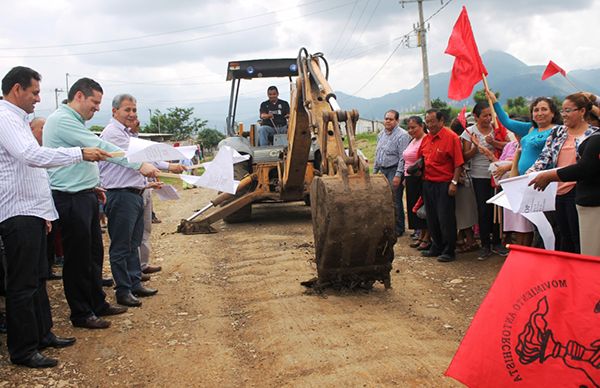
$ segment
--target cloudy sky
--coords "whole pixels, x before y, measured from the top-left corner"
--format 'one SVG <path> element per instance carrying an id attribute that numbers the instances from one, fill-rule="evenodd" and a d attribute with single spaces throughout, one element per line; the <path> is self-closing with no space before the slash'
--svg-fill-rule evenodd
<path id="1" fill-rule="evenodd" d="M 225 80 L 227 61 L 234 60 L 286 57 L 296 57 L 299 47 L 305 47 L 311 52 L 323 52 L 330 63 L 330 82 L 335 89 L 367 99 L 414 86 L 422 79 L 421 55 L 412 29 L 418 18 L 417 3 L 392 0 L 304 0 L 265 1 L 251 0 L 128 0 L 79 1 L 59 0 L 21 0 L 2 7 L 3 18 L 0 27 L 0 68 L 3 75 L 16 64 L 32 67 L 42 74 L 42 101 L 37 108 L 38 115 L 46 116 L 53 111 L 55 104 L 55 89 L 64 90 L 68 79 L 70 84 L 84 75 L 101 82 L 106 93 L 101 109 L 108 112 L 112 95 L 125 92 L 136 95 L 142 119 L 147 119 L 148 110 L 228 98 L 230 87 Z M 429 20 L 428 45 L 430 74 L 449 71 L 453 59 L 443 53 L 452 27 L 463 4 L 467 7 L 480 52 L 493 49 L 506 51 L 528 64 L 546 64 L 550 58 L 567 70 L 600 67 L 600 53 L 597 42 L 597 19 L 600 14 L 600 1 L 588 0 L 503 1 L 483 0 L 432 0 L 424 2 L 424 17 Z M 267 82 L 258 80 L 242 86 L 242 95 L 264 100 Z M 59 100 L 66 97 L 65 92 L 58 92 Z"/>

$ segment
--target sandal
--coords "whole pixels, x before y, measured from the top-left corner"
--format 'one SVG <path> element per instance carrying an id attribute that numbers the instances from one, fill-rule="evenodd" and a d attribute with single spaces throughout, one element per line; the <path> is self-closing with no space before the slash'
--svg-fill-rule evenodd
<path id="1" fill-rule="evenodd" d="M 417 250 L 422 251 L 426 251 L 430 249 L 432 244 L 430 243 L 432 242 L 423 241 L 417 248 Z"/>
<path id="2" fill-rule="evenodd" d="M 419 239 L 418 239 L 408 245 L 410 246 L 408 247 L 415 248 L 419 247 L 419 246 L 423 241 Z"/>
<path id="3" fill-rule="evenodd" d="M 476 242 L 472 243 L 474 244 L 469 245 L 465 243 L 464 244 L 460 244 L 460 247 L 457 247 L 456 250 L 457 253 L 465 253 L 477 251 L 479 248 L 479 244 Z"/>

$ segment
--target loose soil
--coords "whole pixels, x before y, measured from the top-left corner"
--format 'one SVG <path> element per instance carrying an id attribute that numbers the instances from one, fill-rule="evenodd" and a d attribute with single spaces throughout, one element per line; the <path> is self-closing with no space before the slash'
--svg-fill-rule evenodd
<path id="1" fill-rule="evenodd" d="M 163 223 L 152 225 L 153 264 L 162 265 L 163 271 L 154 275 L 147 286 L 159 288 L 159 295 L 144 299 L 142 308 L 131 308 L 126 314 L 109 318 L 113 325 L 109 329 L 95 331 L 71 327 L 68 310 L 60 280 L 48 282 L 56 335 L 77 337 L 75 347 L 45 350 L 45 354 L 60 359 L 59 367 L 47 370 L 34 370 L 13 366 L 8 360 L 5 335 L 0 336 L 0 386 L 69 387 L 151 386 L 256 387 L 294 386 L 299 387 L 452 387 L 461 385 L 443 375 L 473 316 L 503 262 L 503 258 L 494 256 L 484 262 L 477 261 L 474 253 L 461 255 L 457 261 L 444 264 L 419 256 L 417 251 L 408 247 L 409 237 L 401 237 L 396 246 L 392 274 L 392 288 L 387 290 L 379 283 L 370 291 L 327 291 L 321 296 L 308 291 L 299 283 L 316 276 L 310 208 L 300 203 L 254 205 L 253 223 L 235 224 L 216 223 L 217 234 L 185 236 L 174 232 L 179 221 L 209 202 L 215 192 L 203 189 L 181 190 L 182 200 L 163 202 L 155 198 L 155 210 Z M 114 293 L 107 288 L 108 300 L 114 304 Z M 110 274 L 106 256 L 105 273 Z"/>

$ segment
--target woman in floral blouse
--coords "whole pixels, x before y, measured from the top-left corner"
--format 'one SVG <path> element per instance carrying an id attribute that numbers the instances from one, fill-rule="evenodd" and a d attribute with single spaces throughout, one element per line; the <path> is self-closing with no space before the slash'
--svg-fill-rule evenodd
<path id="1" fill-rule="evenodd" d="M 585 121 L 593 106 L 591 100 L 583 93 L 575 93 L 566 97 L 562 105 L 561 114 L 565 125 L 555 127 L 548 138 L 540 155 L 528 172 L 538 171 L 571 165 L 577 162 L 577 150 L 582 141 L 600 129 L 590 125 Z M 556 216 L 561 238 L 559 249 L 566 252 L 580 253 L 580 248 L 578 218 L 575 202 L 575 182 L 559 182 L 556 200 Z"/>

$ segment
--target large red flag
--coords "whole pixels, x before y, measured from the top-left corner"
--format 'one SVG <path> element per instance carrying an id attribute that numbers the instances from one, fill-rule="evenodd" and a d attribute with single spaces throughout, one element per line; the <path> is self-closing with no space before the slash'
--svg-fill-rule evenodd
<path id="1" fill-rule="evenodd" d="M 445 374 L 471 387 L 600 387 L 600 258 L 512 245 L 511 252 L 487 295 L 483 301 Z"/>
<path id="2" fill-rule="evenodd" d="M 545 70 L 542 75 L 542 80 L 544 80 L 558 73 L 561 73 L 565 78 L 566 76 L 566 71 L 559 66 L 551 60 L 550 60 Z"/>
<path id="3" fill-rule="evenodd" d="M 482 61 L 473 35 L 466 8 L 464 6 L 454 26 L 445 53 L 455 57 L 454 65 L 452 70 L 448 92 L 448 98 L 456 100 L 461 100 L 469 97 L 474 87 L 482 78 L 482 74 L 489 74 Z"/>

